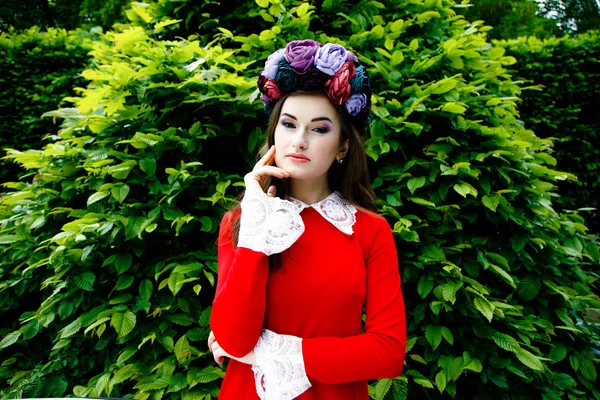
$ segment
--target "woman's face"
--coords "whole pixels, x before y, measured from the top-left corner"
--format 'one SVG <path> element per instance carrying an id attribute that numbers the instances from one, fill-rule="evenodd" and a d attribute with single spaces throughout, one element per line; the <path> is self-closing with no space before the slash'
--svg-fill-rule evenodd
<path id="1" fill-rule="evenodd" d="M 341 144 L 341 123 L 337 111 L 324 94 L 297 94 L 287 98 L 282 107 L 277 126 L 274 133 L 274 141 L 276 148 L 275 162 L 277 166 L 289 172 L 291 178 L 296 179 L 308 180 L 326 177 L 328 170 L 337 158 L 342 158 L 346 150 L 340 151 Z"/>

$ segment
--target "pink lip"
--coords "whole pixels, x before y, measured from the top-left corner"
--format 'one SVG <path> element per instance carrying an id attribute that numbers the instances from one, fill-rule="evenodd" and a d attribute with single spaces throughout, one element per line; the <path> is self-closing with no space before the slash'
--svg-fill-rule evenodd
<path id="1" fill-rule="evenodd" d="M 307 162 L 311 160 L 303 154 L 296 153 L 292 153 L 287 156 L 288 157 L 289 157 L 293 160 L 299 162 Z"/>

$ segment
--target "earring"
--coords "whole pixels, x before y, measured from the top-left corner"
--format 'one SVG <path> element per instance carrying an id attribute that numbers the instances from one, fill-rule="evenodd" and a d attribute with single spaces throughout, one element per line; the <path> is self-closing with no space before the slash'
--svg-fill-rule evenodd
<path id="1" fill-rule="evenodd" d="M 341 164 L 343 161 L 343 159 L 340 159 L 336 161 L 338 162 L 336 163 Z"/>

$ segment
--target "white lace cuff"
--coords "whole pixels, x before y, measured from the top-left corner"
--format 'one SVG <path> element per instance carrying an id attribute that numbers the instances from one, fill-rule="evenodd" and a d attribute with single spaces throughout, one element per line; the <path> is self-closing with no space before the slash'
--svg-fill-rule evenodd
<path id="1" fill-rule="evenodd" d="M 238 246 L 261 252 L 267 255 L 279 253 L 290 247 L 301 235 L 304 231 L 304 226 L 298 210 L 292 202 L 275 197 L 270 197 L 262 191 L 247 191 L 241 203 L 242 213 L 241 212 Z"/>
<path id="2" fill-rule="evenodd" d="M 277 334 L 269 330 L 263 330 L 260 338 L 254 349 L 256 360 L 256 364 L 251 367 L 254 373 L 257 394 L 261 400 L 289 400 L 297 397 L 312 386 L 306 374 L 302 352 L 302 339 L 294 336 Z"/>

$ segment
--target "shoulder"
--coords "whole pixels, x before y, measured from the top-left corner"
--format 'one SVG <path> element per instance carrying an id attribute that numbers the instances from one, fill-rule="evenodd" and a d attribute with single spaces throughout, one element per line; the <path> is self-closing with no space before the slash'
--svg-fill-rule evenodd
<path id="1" fill-rule="evenodd" d="M 354 226 L 354 231 L 357 236 L 366 259 L 368 259 L 372 253 L 374 248 L 377 248 L 380 243 L 388 243 L 390 244 L 394 242 L 392 230 L 389 223 L 383 216 L 368 210 L 357 207 L 356 218 L 356 222 Z"/>
<path id="2" fill-rule="evenodd" d="M 367 232 L 375 233 L 382 229 L 387 230 L 391 230 L 390 226 L 387 220 L 381 215 L 371 211 L 362 208 L 356 207 L 356 226 L 360 231 Z"/>

